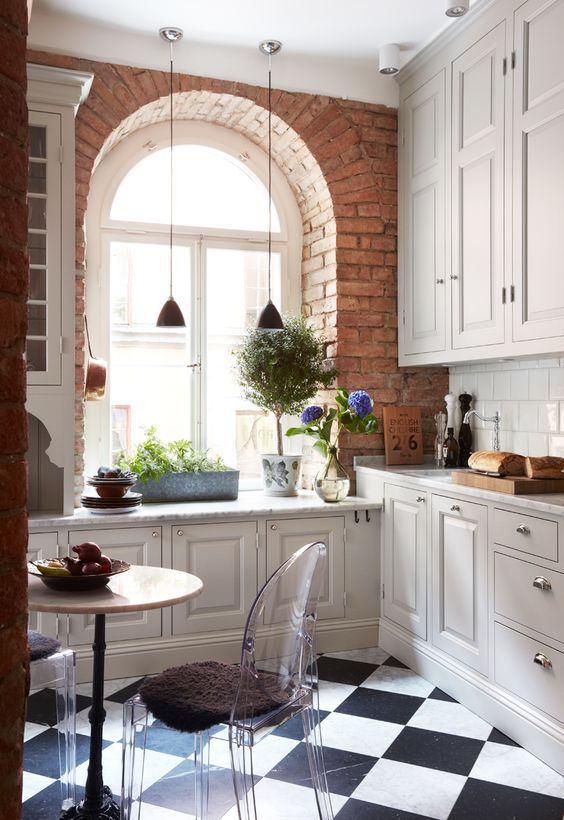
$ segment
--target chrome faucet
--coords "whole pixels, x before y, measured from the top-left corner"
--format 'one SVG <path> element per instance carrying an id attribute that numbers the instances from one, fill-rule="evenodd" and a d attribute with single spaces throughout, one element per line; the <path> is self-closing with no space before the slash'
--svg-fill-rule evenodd
<path id="1" fill-rule="evenodd" d="M 476 415 L 481 420 L 485 422 L 493 422 L 492 441 L 492 448 L 496 451 L 500 451 L 500 427 L 501 417 L 498 411 L 495 412 L 494 416 L 490 417 L 485 417 L 481 415 L 475 410 L 471 410 L 466 412 L 463 419 L 463 424 L 468 424 L 471 416 Z"/>

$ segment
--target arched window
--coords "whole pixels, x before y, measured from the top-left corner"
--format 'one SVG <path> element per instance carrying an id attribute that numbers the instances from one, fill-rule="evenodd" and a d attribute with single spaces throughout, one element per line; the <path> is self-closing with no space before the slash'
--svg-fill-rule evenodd
<path id="1" fill-rule="evenodd" d="M 87 276 L 86 311 L 95 352 L 109 360 L 109 382 L 106 400 L 86 405 L 86 471 L 114 460 L 119 450 L 133 450 L 148 426 L 154 426 L 163 440 L 189 438 L 197 448 L 208 448 L 241 470 L 243 480 L 259 474 L 257 454 L 274 448 L 271 422 L 245 401 L 233 374 L 232 349 L 240 342 L 246 327 L 254 325 L 268 294 L 268 161 L 264 151 L 239 134 L 219 126 L 190 121 L 176 121 L 175 130 L 173 197 L 173 292 L 186 320 L 187 328 L 156 328 L 156 318 L 169 292 L 170 152 L 167 123 L 147 127 L 123 139 L 100 163 L 93 177 L 87 213 Z M 281 171 L 273 164 L 272 253 L 272 296 L 283 312 L 298 312 L 300 305 L 301 222 L 294 197 Z"/>

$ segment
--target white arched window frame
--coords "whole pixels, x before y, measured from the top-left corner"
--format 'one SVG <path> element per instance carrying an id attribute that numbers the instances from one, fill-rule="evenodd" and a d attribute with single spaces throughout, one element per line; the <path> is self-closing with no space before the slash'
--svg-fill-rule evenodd
<path id="1" fill-rule="evenodd" d="M 162 224 L 132 222 L 110 219 L 111 207 L 117 190 L 129 171 L 151 151 L 169 147 L 169 123 L 165 122 L 143 128 L 120 141 L 99 164 L 92 178 L 86 218 L 87 245 L 86 306 L 92 347 L 95 354 L 107 360 L 111 369 L 109 255 L 112 242 L 121 240 L 141 244 L 169 246 L 168 212 L 164 215 Z M 206 422 L 208 414 L 206 404 L 208 369 L 208 352 L 206 348 L 207 312 L 221 293 L 206 294 L 206 262 L 214 250 L 230 249 L 268 252 L 268 231 L 227 230 L 174 224 L 174 247 L 184 249 L 190 260 L 191 275 L 187 362 L 199 366 L 189 368 L 190 422 L 185 433 L 199 449 L 210 446 Z M 272 233 L 272 252 L 280 257 L 280 287 L 273 287 L 273 295 L 282 312 L 299 313 L 301 306 L 301 269 L 302 223 L 295 198 L 284 175 L 273 161 L 272 166 L 272 198 L 279 217 L 280 231 Z M 241 162 L 267 187 L 268 183 L 268 158 L 264 151 L 241 134 L 222 126 L 190 120 L 175 120 L 175 144 L 202 145 L 222 151 Z M 89 475 L 101 464 L 110 461 L 111 413 L 110 395 L 101 401 L 86 403 L 86 471 Z M 168 261 L 166 267 L 156 272 L 168 281 Z M 155 304 L 155 322 L 161 306 Z"/>

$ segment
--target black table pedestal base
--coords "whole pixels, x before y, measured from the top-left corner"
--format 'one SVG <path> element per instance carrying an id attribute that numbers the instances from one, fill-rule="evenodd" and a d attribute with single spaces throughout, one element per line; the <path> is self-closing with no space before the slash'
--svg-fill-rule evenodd
<path id="1" fill-rule="evenodd" d="M 108 786 L 104 786 L 101 805 L 90 808 L 87 808 L 84 801 L 63 811 L 60 816 L 60 820 L 120 820 L 120 807 L 113 799 L 112 792 Z"/>

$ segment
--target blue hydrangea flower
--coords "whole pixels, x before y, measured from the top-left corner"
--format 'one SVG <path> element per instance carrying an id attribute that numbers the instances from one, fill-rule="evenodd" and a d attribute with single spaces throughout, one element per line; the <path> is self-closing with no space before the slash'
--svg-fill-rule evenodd
<path id="1" fill-rule="evenodd" d="M 308 424 L 320 418 L 324 413 L 323 409 L 319 406 L 308 406 L 302 413 L 301 416 L 301 420 L 303 424 Z"/>
<path id="2" fill-rule="evenodd" d="M 347 402 L 349 408 L 355 412 L 358 417 L 363 418 L 369 414 L 372 410 L 372 401 L 368 393 L 363 390 L 358 390 L 352 392 L 349 396 Z"/>

